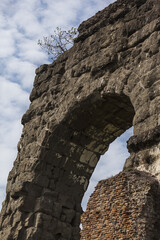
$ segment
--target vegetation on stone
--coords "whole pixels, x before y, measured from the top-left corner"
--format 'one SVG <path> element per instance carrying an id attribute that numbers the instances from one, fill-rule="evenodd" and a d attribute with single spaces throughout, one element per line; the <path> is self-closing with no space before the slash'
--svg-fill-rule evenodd
<path id="1" fill-rule="evenodd" d="M 50 55 L 52 60 L 54 60 L 63 53 L 67 50 L 73 45 L 74 39 L 77 34 L 77 29 L 73 27 L 69 30 L 67 31 L 63 30 L 59 27 L 57 27 L 53 34 L 49 37 L 43 37 L 43 40 L 38 40 L 38 45 L 47 52 L 48 55 Z"/>

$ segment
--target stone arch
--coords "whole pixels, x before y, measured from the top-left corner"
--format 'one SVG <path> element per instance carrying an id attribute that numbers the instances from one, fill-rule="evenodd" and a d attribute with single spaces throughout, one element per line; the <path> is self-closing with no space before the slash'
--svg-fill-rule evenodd
<path id="1" fill-rule="evenodd" d="M 112 94 L 114 93 L 102 97 L 97 91 L 77 105 L 56 130 L 56 133 L 52 133 L 48 142 L 49 149 L 45 155 L 46 162 L 50 165 L 50 170 L 54 165 L 64 170 L 61 171 L 65 171 L 58 180 L 58 192 L 61 190 L 64 198 L 64 192 L 69 193 L 69 191 L 73 197 L 75 192 L 75 199 L 79 198 L 79 204 L 87 188 L 89 180 L 96 165 L 99 160 L 100 156 L 106 152 L 110 144 L 127 129 L 132 126 L 132 122 L 134 114 L 134 109 L 128 97 L 124 95 Z M 60 162 L 56 163 L 53 161 L 53 157 L 56 153 Z M 55 135 L 58 136 L 58 141 L 55 137 Z M 55 139 L 58 143 L 59 144 L 55 144 Z"/>
<path id="2" fill-rule="evenodd" d="M 129 1 L 123 0 L 118 1 L 81 24 L 79 28 L 79 34 L 72 49 L 66 52 L 50 65 L 44 65 L 37 69 L 33 89 L 30 96 L 31 104 L 29 108 L 22 118 L 23 130 L 21 138 L 18 144 L 18 154 L 14 166 L 9 175 L 8 179 L 6 200 L 3 205 L 0 221 L 1 222 L 0 235 L 2 239 L 48 239 L 72 239 L 76 240 L 80 238 L 79 233 L 79 225 L 81 210 L 80 202 L 88 183 L 88 180 L 101 153 L 107 149 L 109 143 L 132 125 L 133 119 L 134 135 L 128 142 L 128 148 L 131 154 L 125 164 L 124 169 L 136 168 L 147 171 L 159 178 L 160 176 L 158 167 L 160 158 L 159 143 L 159 112 L 159 73 L 160 69 L 159 64 L 160 54 L 159 50 L 160 14 L 159 0 Z"/>

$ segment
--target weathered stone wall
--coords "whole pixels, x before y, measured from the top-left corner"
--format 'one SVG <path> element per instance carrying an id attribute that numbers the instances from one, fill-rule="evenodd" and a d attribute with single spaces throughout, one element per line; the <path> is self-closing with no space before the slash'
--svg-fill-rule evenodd
<path id="1" fill-rule="evenodd" d="M 44 65 L 37 69 L 33 89 L 30 96 L 31 104 L 29 108 L 22 118 L 23 130 L 18 146 L 18 154 L 8 178 L 6 199 L 3 206 L 0 218 L 0 239 L 6 240 L 17 239 L 52 240 L 56 239 L 67 240 L 72 239 L 76 240 L 80 238 L 79 231 L 80 216 L 82 212 L 81 207 L 81 200 L 87 188 L 89 180 L 101 154 L 107 151 L 109 144 L 131 126 L 134 125 L 134 136 L 128 141 L 128 147 L 131 154 L 125 163 L 125 168 L 138 168 L 149 172 L 160 179 L 159 163 L 160 159 L 159 143 L 160 121 L 160 86 L 160 7 L 159 0 L 118 0 L 118 1 L 81 24 L 79 28 L 79 35 L 73 47 L 50 65 Z"/>
<path id="2" fill-rule="evenodd" d="M 122 239 L 135 240 L 159 240 L 160 238 L 160 186 L 158 181 L 146 173 L 135 170 L 130 172 L 122 172 L 119 174 L 106 180 L 100 181 L 97 186 L 88 203 L 86 211 L 82 215 L 82 221 L 83 229 L 81 233 L 81 240 L 118 240 Z"/>

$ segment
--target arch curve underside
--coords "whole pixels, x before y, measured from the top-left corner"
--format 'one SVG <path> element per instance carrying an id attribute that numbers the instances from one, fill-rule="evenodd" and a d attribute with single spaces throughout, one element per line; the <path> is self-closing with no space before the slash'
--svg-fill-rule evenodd
<path id="1" fill-rule="evenodd" d="M 23 130 L 21 138 L 18 144 L 18 154 L 8 178 L 6 199 L 3 204 L 0 219 L 0 239 L 6 240 L 17 239 L 74 240 L 80 239 L 79 228 L 81 212 L 81 201 L 84 193 L 87 188 L 89 180 L 100 156 L 106 152 L 110 143 L 130 127 L 134 126 L 134 136 L 129 139 L 128 144 L 130 155 L 125 164 L 124 170 L 135 169 L 148 172 L 160 180 L 160 171 L 159 167 L 160 155 L 159 141 L 160 133 L 160 41 L 160 9 L 159 0 L 152 0 L 136 1 L 119 0 L 83 23 L 79 27 L 79 35 L 75 41 L 74 46 L 49 65 L 43 65 L 37 69 L 33 89 L 30 96 L 31 103 L 29 108 L 22 118 Z"/>

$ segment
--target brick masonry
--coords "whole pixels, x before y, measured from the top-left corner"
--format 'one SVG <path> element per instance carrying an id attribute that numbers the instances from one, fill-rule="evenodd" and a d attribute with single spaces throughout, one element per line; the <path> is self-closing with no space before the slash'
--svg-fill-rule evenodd
<path id="1" fill-rule="evenodd" d="M 100 181 L 97 186 L 88 203 L 86 211 L 83 213 L 81 218 L 83 229 L 81 233 L 81 240 L 144 240 L 160 240 L 160 186 L 158 181 L 147 173 L 134 170 L 135 171 L 122 172 L 115 176 L 105 180 Z"/>

